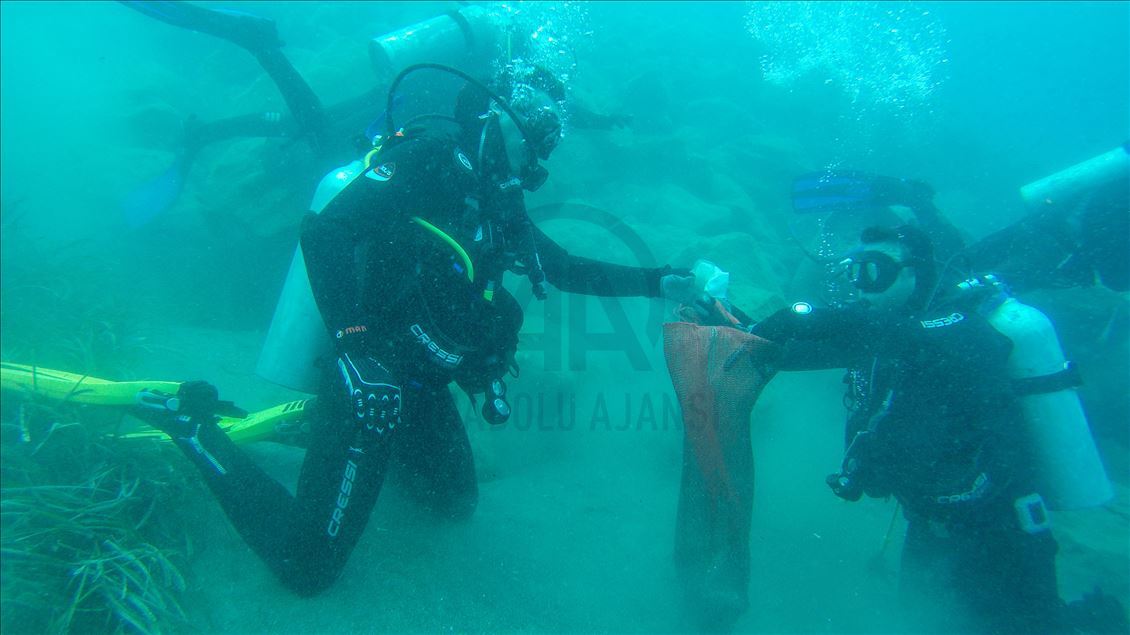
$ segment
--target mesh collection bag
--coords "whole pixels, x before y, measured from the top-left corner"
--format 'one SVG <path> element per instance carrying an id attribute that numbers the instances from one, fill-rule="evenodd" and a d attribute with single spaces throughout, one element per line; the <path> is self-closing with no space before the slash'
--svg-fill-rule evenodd
<path id="1" fill-rule="evenodd" d="M 664 324 L 664 354 L 684 423 L 684 452 L 675 541 L 676 566 L 692 609 L 711 621 L 731 621 L 747 609 L 750 568 L 749 541 L 752 509 L 754 472 L 749 419 L 760 393 L 775 372 L 768 367 L 778 348 L 768 341 L 734 328 L 676 322 Z"/>

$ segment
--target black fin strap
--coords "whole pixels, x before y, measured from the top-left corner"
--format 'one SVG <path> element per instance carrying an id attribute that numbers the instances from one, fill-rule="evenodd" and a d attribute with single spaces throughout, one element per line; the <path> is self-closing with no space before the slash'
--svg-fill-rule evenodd
<path id="1" fill-rule="evenodd" d="M 1075 363 L 1067 360 L 1062 371 L 1051 374 L 1021 379 L 1013 380 L 1012 384 L 1015 395 L 1023 397 L 1031 395 L 1053 393 L 1072 388 L 1077 388 L 1083 384 L 1082 378 Z"/>

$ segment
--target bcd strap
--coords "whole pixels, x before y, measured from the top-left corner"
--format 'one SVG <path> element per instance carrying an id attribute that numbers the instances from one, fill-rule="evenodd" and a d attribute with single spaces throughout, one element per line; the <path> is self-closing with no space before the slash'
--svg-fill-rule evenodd
<path id="1" fill-rule="evenodd" d="M 1082 378 L 1075 363 L 1067 360 L 1062 371 L 1051 374 L 1021 379 L 1013 380 L 1012 384 L 1015 394 L 1019 396 L 1025 396 L 1058 392 L 1066 389 L 1080 387 L 1083 383 Z"/>

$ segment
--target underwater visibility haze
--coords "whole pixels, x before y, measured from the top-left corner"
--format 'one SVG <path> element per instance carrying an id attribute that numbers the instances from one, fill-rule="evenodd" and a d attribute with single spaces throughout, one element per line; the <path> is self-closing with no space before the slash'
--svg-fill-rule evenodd
<path id="1" fill-rule="evenodd" d="M 1130 2 L 65 2 L 0 0 L 0 359 L 3 363 L 0 615 L 3 633 L 224 632 L 894 633 L 911 631 L 906 613 L 950 625 L 899 593 L 900 559 L 908 524 L 896 490 L 849 503 L 830 475 L 850 476 L 843 423 L 854 398 L 842 365 L 782 373 L 756 326 L 786 308 L 842 310 L 840 291 L 866 298 L 868 282 L 891 289 L 911 266 L 903 233 L 853 250 L 866 226 L 913 217 L 934 241 L 940 298 L 970 274 L 997 273 L 1021 303 L 1046 316 L 1083 382 L 1042 384 L 1035 394 L 1078 395 L 1089 431 L 1067 439 L 1097 457 L 1077 483 L 1080 497 L 1110 487 L 1081 509 L 1038 503 L 1055 537 L 1059 597 L 1069 604 L 1102 589 L 1077 611 L 1099 633 L 1130 603 L 1130 314 L 1126 188 L 1130 179 Z M 195 433 L 170 444 L 171 425 L 150 412 L 189 403 L 184 381 L 203 380 L 219 389 L 210 406 L 235 451 L 277 481 L 277 500 L 291 500 L 327 402 L 291 361 L 314 349 L 332 359 L 372 324 L 332 322 L 319 281 L 355 267 L 352 257 L 317 263 L 312 235 L 374 239 L 402 259 L 392 210 L 339 234 L 327 229 L 343 204 L 329 194 L 390 185 L 436 165 L 396 151 L 422 122 L 467 125 L 458 106 L 470 102 L 478 131 L 442 157 L 456 171 L 511 170 L 462 210 L 485 208 L 525 187 L 519 254 L 500 266 L 479 248 L 493 224 L 407 214 L 443 267 L 443 276 L 404 266 L 393 276 L 430 303 L 452 300 L 439 282 L 454 278 L 496 308 L 495 292 L 518 311 L 516 353 L 499 363 L 503 391 L 467 380 L 430 392 L 409 381 L 385 397 L 463 422 L 476 501 L 459 521 L 437 517 L 417 494 L 447 477 L 392 471 L 354 547 L 326 547 L 342 568 L 314 592 L 295 592 L 270 541 L 252 542 L 196 458 L 209 454 Z M 445 337 L 487 340 L 512 313 L 438 334 L 413 324 L 412 345 L 455 366 L 478 350 L 445 347 Z M 301 280 L 314 329 L 279 345 L 276 312 L 289 277 Z M 705 320 L 717 306 L 729 319 L 685 352 L 703 366 L 701 376 L 682 376 L 671 324 Z M 451 64 L 498 89 L 516 117 L 451 72 L 425 67 L 387 92 L 397 73 L 413 63 Z M 700 378 L 711 415 L 738 423 L 703 442 L 687 391 Z M 354 477 L 332 473 L 329 532 L 348 510 Z M 438 200 L 465 177 L 451 170 L 397 205 Z M 338 360 L 326 376 L 388 387 L 365 369 Z M 936 394 L 979 385 L 978 355 Z M 929 225 L 941 218 L 949 238 L 970 248 L 951 257 Z M 400 418 L 358 408 L 370 431 Z M 391 307 L 416 299 L 362 296 L 357 305 Z M 974 419 L 1005 402 L 994 399 L 962 404 Z M 887 336 L 862 328 L 836 337 L 855 342 Z M 246 504 L 243 515 L 269 519 L 274 511 Z M 986 554 L 988 569 L 1010 566 L 998 551 Z M 588 261 L 564 260 L 547 240 Z M 683 283 L 698 285 L 694 302 L 679 294 Z M 632 267 L 609 274 L 592 260 Z"/>

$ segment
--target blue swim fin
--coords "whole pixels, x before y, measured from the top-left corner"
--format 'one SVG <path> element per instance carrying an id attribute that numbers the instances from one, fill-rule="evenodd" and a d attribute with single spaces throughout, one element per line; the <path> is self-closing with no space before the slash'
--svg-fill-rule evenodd
<path id="1" fill-rule="evenodd" d="M 165 172 L 131 192 L 122 202 L 121 209 L 126 225 L 131 229 L 137 229 L 147 224 L 170 207 L 178 199 L 183 187 L 191 161 L 187 154 L 182 153 L 177 156 L 173 163 Z"/>
<path id="2" fill-rule="evenodd" d="M 802 175 L 793 181 L 791 197 L 794 211 L 801 214 L 814 213 L 825 213 L 863 208 L 875 205 L 875 196 L 872 176 L 852 171 L 825 171 Z"/>
<path id="3" fill-rule="evenodd" d="M 804 175 L 794 180 L 791 197 L 794 211 L 800 214 L 851 211 L 894 205 L 902 205 L 913 208 L 931 207 L 934 191 L 930 185 L 916 180 L 870 174 L 858 171 L 840 170 L 828 170 Z"/>

